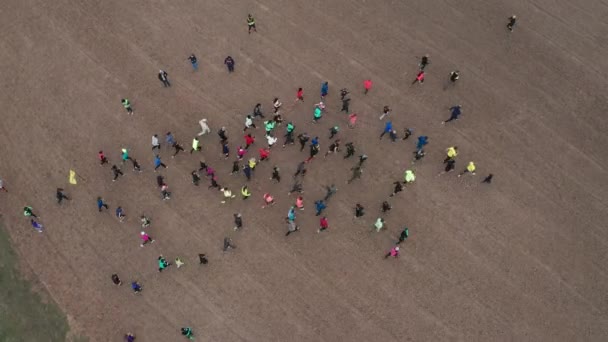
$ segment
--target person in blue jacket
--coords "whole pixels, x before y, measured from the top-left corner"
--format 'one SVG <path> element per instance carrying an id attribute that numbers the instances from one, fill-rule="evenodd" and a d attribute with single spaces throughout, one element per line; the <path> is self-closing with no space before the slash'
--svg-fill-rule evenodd
<path id="1" fill-rule="evenodd" d="M 424 146 L 428 144 L 428 136 L 420 136 L 419 135 L 417 144 L 416 146 L 417 150 L 421 150 Z"/>
<path id="2" fill-rule="evenodd" d="M 392 125 L 392 121 L 388 121 L 385 123 L 385 127 L 381 135 L 380 134 L 380 139 L 382 139 L 385 134 L 390 133 L 393 129 Z"/>
<path id="3" fill-rule="evenodd" d="M 318 216 L 322 213 L 325 208 L 326 210 L 326 205 L 323 200 L 317 200 L 319 201 L 315 201 L 316 212 L 316 216 Z"/>
<path id="4" fill-rule="evenodd" d="M 321 84 L 321 92 L 320 90 L 321 95 L 321 99 L 324 99 L 326 95 L 327 97 L 328 91 L 328 82 L 326 81 Z"/>

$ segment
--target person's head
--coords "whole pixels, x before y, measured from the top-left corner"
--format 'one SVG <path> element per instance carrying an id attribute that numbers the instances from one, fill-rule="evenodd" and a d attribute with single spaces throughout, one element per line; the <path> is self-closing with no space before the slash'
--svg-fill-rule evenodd
<path id="1" fill-rule="evenodd" d="M 278 98 L 275 97 L 273 101 L 274 102 L 278 102 Z"/>
<path id="2" fill-rule="evenodd" d="M 170 131 L 166 133 L 167 136 L 171 135 L 171 132 Z"/>
<path id="3" fill-rule="evenodd" d="M 153 137 L 157 137 L 157 134 L 154 134 Z"/>
<path id="4" fill-rule="evenodd" d="M 298 87 L 298 92 L 300 92 L 304 90 L 300 87 L 299 89 Z"/>
<path id="5" fill-rule="evenodd" d="M 397 247 L 399 246 L 395 247 L 395 251 L 399 251 L 399 247 Z"/>

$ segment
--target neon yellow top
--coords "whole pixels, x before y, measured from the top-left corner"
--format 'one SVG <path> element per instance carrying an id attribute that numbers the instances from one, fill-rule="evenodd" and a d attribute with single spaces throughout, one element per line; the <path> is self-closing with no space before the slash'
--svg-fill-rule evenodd
<path id="1" fill-rule="evenodd" d="M 409 183 L 414 182 L 416 178 L 415 173 L 411 170 L 406 170 L 405 173 L 404 177 L 406 182 Z"/>
<path id="2" fill-rule="evenodd" d="M 475 162 L 470 161 L 468 165 L 467 166 L 467 170 L 472 173 L 475 172 L 476 168 L 475 164 L 473 163 Z"/>
<path id="3" fill-rule="evenodd" d="M 455 158 L 453 157 L 457 156 L 457 152 L 455 148 L 453 147 L 449 147 L 447 150 L 447 156 L 451 158 Z"/>

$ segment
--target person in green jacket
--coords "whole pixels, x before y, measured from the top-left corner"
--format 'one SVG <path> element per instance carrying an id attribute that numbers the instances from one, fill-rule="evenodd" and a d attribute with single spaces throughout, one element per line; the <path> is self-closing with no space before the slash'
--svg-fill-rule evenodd
<path id="1" fill-rule="evenodd" d="M 38 218 L 38 216 L 34 214 L 33 209 L 32 207 L 26 206 L 25 206 L 23 210 L 24 216 L 27 217 L 31 217 Z"/>
<path id="2" fill-rule="evenodd" d="M 126 110 L 128 114 L 133 115 L 133 111 L 131 107 L 130 101 L 128 99 L 124 98 L 121 101 L 123 106 Z"/>
<path id="3" fill-rule="evenodd" d="M 181 334 L 187 338 L 191 340 L 195 339 L 194 338 L 193 330 L 189 327 L 184 327 L 182 328 L 181 329 Z"/>
<path id="4" fill-rule="evenodd" d="M 165 258 L 162 255 L 158 257 L 158 267 L 159 265 L 158 271 L 161 272 L 166 268 L 171 265 L 169 262 L 167 262 Z"/>
<path id="5" fill-rule="evenodd" d="M 247 21 L 248 27 L 248 31 L 249 35 L 253 30 L 253 32 L 257 32 L 256 26 L 255 24 L 255 20 L 251 14 L 248 14 Z"/>

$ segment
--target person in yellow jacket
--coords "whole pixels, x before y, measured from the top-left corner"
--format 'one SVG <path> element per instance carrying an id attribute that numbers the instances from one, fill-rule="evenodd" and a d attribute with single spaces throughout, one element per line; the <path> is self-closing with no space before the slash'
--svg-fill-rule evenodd
<path id="1" fill-rule="evenodd" d="M 446 153 L 447 155 L 444 161 L 444 163 L 446 163 L 450 160 L 454 160 L 455 158 L 458 154 L 458 148 L 457 146 L 453 146 L 446 149 Z"/>
<path id="2" fill-rule="evenodd" d="M 246 185 L 241 188 L 242 199 L 244 200 L 250 197 L 251 195 L 251 193 Z"/>
<path id="3" fill-rule="evenodd" d="M 192 142 L 192 148 L 190 152 L 192 155 L 192 152 L 196 151 L 200 151 L 201 149 L 199 138 L 195 137 Z"/>
<path id="4" fill-rule="evenodd" d="M 404 183 L 407 184 L 412 183 L 416 180 L 416 176 L 413 170 L 406 170 L 404 174 Z"/>
<path id="5" fill-rule="evenodd" d="M 470 173 L 473 175 L 475 175 L 476 167 L 473 161 L 470 161 L 467 166 L 465 170 L 457 176 L 460 177 L 466 173 Z"/>

